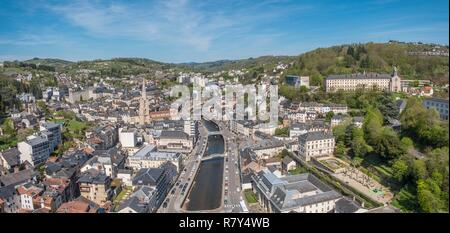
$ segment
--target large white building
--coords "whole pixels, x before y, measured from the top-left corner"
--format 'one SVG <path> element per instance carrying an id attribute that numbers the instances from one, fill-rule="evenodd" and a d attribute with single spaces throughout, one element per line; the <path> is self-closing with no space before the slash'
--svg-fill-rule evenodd
<path id="1" fill-rule="evenodd" d="M 347 91 L 354 91 L 358 89 L 372 89 L 385 90 L 393 92 L 398 92 L 402 91 L 401 80 L 397 73 L 396 67 L 392 75 L 387 74 L 369 73 L 364 73 L 344 75 L 331 75 L 325 78 L 325 88 L 326 92 L 332 92 L 340 90 Z"/>
<path id="2" fill-rule="evenodd" d="M 176 131 L 163 130 L 156 141 L 158 150 L 160 151 L 175 152 L 186 153 L 190 153 L 193 148 L 193 143 L 194 145 L 193 139 L 186 133 L 182 131 Z"/>
<path id="3" fill-rule="evenodd" d="M 34 166 L 45 163 L 48 158 L 51 152 L 51 148 L 50 143 L 45 137 L 32 135 L 30 136 L 24 141 L 18 143 L 18 149 L 20 152 L 20 163 L 27 161 Z"/>
<path id="4" fill-rule="evenodd" d="M 325 115 L 327 113 L 331 111 L 335 114 L 347 114 L 348 109 L 347 105 L 341 104 L 327 104 L 312 102 L 303 102 L 298 105 L 297 111 L 304 112 L 314 112 L 321 115 Z"/>
<path id="5" fill-rule="evenodd" d="M 335 143 L 334 135 L 330 132 L 322 131 L 316 131 L 314 132 L 310 132 L 300 135 L 298 141 L 299 139 L 298 153 L 301 158 L 306 161 L 310 161 L 311 157 L 319 157 L 327 155 L 332 155 L 334 151 Z"/>
<path id="6" fill-rule="evenodd" d="M 122 147 L 127 148 L 135 147 L 137 144 L 137 133 L 135 129 L 131 129 L 121 128 L 119 130 L 119 142 L 121 143 Z"/>
<path id="7" fill-rule="evenodd" d="M 290 128 L 289 135 L 291 139 L 298 139 L 298 136 L 302 135 L 309 132 L 322 131 L 327 131 L 331 130 L 330 125 L 323 121 L 311 121 L 313 122 L 303 123 L 295 123 L 291 124 Z"/>
<path id="8" fill-rule="evenodd" d="M 127 165 L 136 171 L 143 168 L 157 168 L 166 162 L 170 162 L 176 166 L 178 172 L 180 171 L 182 164 L 182 157 L 180 153 L 172 152 L 161 152 L 157 151 L 156 145 L 145 144 L 141 149 L 134 154 L 128 157 L 127 161 Z"/>
<path id="9" fill-rule="evenodd" d="M 40 128 L 41 134 L 47 138 L 50 144 L 51 148 L 51 153 L 59 144 L 63 143 L 62 142 L 61 125 L 53 122 L 45 122 L 40 125 Z"/>
<path id="10" fill-rule="evenodd" d="M 342 195 L 335 191 L 311 174 L 305 173 L 297 175 L 287 176 L 280 178 L 276 176 L 268 170 L 262 170 L 252 177 L 252 184 L 253 192 L 257 195 L 260 206 L 268 212 L 273 213 L 288 213 L 292 212 L 303 213 L 324 213 L 333 212 L 337 201 L 342 198 Z"/>

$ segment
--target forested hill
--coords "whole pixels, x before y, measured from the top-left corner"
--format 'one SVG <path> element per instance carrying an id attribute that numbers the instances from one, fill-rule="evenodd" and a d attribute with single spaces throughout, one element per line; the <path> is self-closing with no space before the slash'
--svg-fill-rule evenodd
<path id="1" fill-rule="evenodd" d="M 307 75 L 311 76 L 312 85 L 320 83 L 323 77 L 332 74 L 341 74 L 361 72 L 370 72 L 391 73 L 394 65 L 398 67 L 400 76 L 405 79 L 430 79 L 436 83 L 448 83 L 449 77 L 449 56 L 416 55 L 421 52 L 438 51 L 448 52 L 448 46 L 442 46 L 421 44 L 391 43 L 368 43 L 366 44 L 361 44 L 343 45 L 326 48 L 321 48 L 299 55 L 294 64 L 286 73 Z"/>
<path id="2" fill-rule="evenodd" d="M 262 57 L 244 59 L 238 60 L 222 60 L 209 62 L 197 63 L 181 63 L 176 65 L 192 69 L 195 71 L 210 72 L 214 72 L 223 70 L 242 69 L 248 69 L 258 67 L 265 67 L 271 69 L 276 66 L 280 62 L 286 64 L 296 61 L 297 57 L 295 56 L 260 56 Z"/>
<path id="3" fill-rule="evenodd" d="M 237 60 L 224 60 L 200 63 L 182 63 L 178 64 L 164 63 L 142 58 L 118 58 L 107 60 L 100 60 L 72 62 L 56 59 L 41 59 L 37 58 L 20 62 L 4 62 L 5 67 L 12 67 L 31 69 L 40 69 L 67 72 L 79 69 L 91 69 L 101 71 L 101 73 L 126 74 L 133 74 L 161 69 L 174 68 L 187 71 L 212 72 L 235 69 L 246 69 L 257 72 L 270 72 L 279 63 L 292 64 L 284 74 L 310 75 L 311 79 L 311 85 L 317 85 L 322 83 L 323 78 L 331 74 L 340 74 L 362 72 L 373 72 L 390 73 L 393 65 L 397 66 L 401 77 L 407 79 L 429 79 L 436 83 L 448 83 L 449 73 L 449 67 L 448 46 L 425 44 L 420 44 L 394 42 L 390 43 L 375 43 L 340 45 L 326 48 L 320 48 L 295 56 L 266 56 Z M 447 56 L 437 55 L 426 55 L 425 52 L 446 52 Z"/>

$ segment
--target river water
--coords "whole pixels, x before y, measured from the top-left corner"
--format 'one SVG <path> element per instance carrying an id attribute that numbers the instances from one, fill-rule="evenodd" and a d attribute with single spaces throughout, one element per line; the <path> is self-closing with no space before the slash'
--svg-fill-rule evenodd
<path id="1" fill-rule="evenodd" d="M 184 208 L 189 211 L 211 210 L 220 207 L 222 199 L 223 173 L 224 167 L 224 157 L 216 157 L 204 160 L 200 163 L 198 173 L 194 181 L 193 186 L 184 205 Z M 203 156 L 205 158 L 214 154 L 224 154 L 224 139 L 222 135 L 218 134 L 217 135 L 208 135 L 207 148 Z M 209 132 L 215 132 L 219 131 L 219 127 L 211 121 L 202 121 Z"/>

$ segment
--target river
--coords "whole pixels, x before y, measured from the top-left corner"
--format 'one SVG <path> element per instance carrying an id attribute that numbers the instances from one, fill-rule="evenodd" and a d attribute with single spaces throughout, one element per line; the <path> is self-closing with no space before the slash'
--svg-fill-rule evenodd
<path id="1" fill-rule="evenodd" d="M 218 208 L 221 206 L 223 181 L 224 161 L 224 157 L 217 157 L 213 158 L 207 159 L 201 162 L 191 190 L 188 195 L 187 201 L 184 204 L 184 208 L 189 211 L 193 211 L 210 210 Z M 208 136 L 207 147 L 203 156 L 205 158 L 214 154 L 224 154 L 224 140 L 223 135 L 218 134 Z M 212 122 L 208 121 L 203 121 L 205 126 L 209 132 L 217 132 L 220 130 L 218 126 Z"/>

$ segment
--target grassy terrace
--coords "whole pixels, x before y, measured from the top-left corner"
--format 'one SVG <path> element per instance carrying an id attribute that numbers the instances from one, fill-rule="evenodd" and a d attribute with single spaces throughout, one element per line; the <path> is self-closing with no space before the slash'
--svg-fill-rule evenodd
<path id="1" fill-rule="evenodd" d="M 289 174 L 292 175 L 296 175 L 308 172 L 309 171 L 305 168 L 301 166 L 296 166 L 298 167 L 294 169 L 289 171 Z"/>
<path id="2" fill-rule="evenodd" d="M 245 190 L 244 192 L 247 203 L 251 204 L 259 202 L 258 201 L 257 196 L 250 190 Z"/>
<path id="3" fill-rule="evenodd" d="M 120 204 L 123 200 L 125 196 L 128 191 L 131 191 L 132 188 L 127 186 L 128 187 L 124 187 L 122 191 L 114 198 L 113 203 L 113 207 L 114 205 L 113 209 L 116 211 Z"/>

